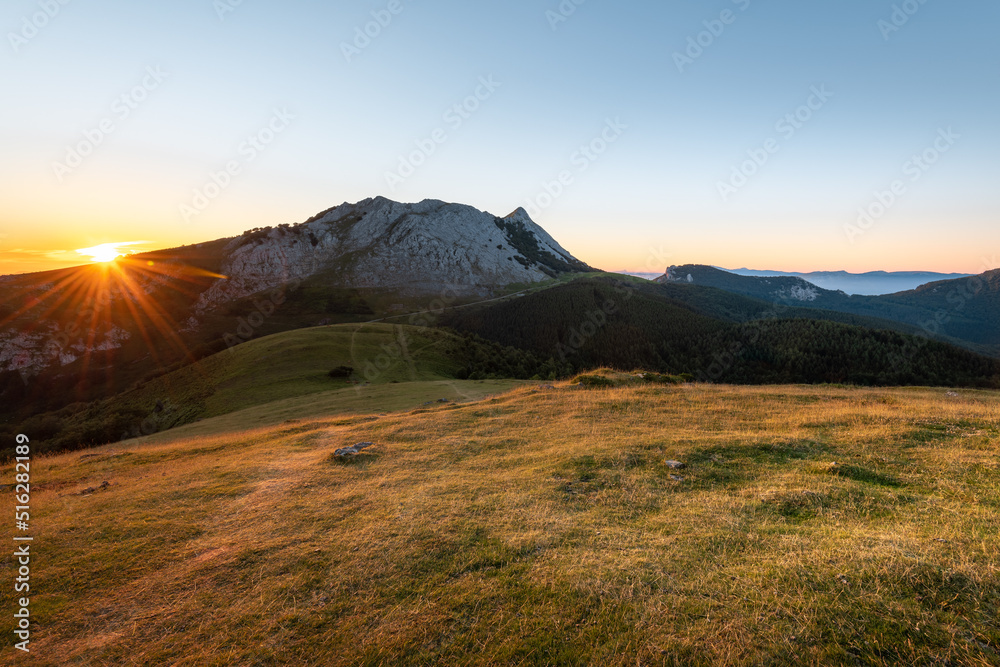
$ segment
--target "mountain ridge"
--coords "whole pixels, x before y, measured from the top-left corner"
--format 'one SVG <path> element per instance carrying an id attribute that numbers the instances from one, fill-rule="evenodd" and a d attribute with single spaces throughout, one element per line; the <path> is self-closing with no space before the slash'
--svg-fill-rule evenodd
<path id="1" fill-rule="evenodd" d="M 369 312 L 358 290 L 427 301 L 445 294 L 452 300 L 497 296 L 509 284 L 535 284 L 569 273 L 592 270 L 558 243 L 520 207 L 503 218 L 467 205 L 428 199 L 418 203 L 398 203 L 380 196 L 329 208 L 303 222 L 249 230 L 239 236 L 125 257 L 111 265 L 89 265 L 47 272 L 1 277 L 5 289 L 0 301 L 0 373 L 13 370 L 29 377 L 52 366 L 67 366 L 93 353 L 120 350 L 130 339 L 138 355 L 142 348 L 185 347 L 177 332 L 215 337 L 207 328 L 234 304 L 262 294 L 280 291 L 277 301 L 284 301 L 287 292 L 307 282 L 317 290 L 340 291 L 354 310 L 339 311 L 333 302 L 320 312 Z M 106 355 L 96 355 L 97 367 L 111 362 Z"/>
<path id="2" fill-rule="evenodd" d="M 427 199 L 415 204 L 402 204 L 379 196 L 353 204 L 345 203 L 327 210 L 298 225 L 270 228 L 262 239 L 259 232 L 245 233 L 227 245 L 228 260 L 222 269 L 229 280 L 215 284 L 200 298 L 196 311 L 273 288 L 292 280 L 302 280 L 323 270 L 337 269 L 340 288 L 391 289 L 407 295 L 440 293 L 444 287 L 463 296 L 491 296 L 499 285 L 544 281 L 564 271 L 589 270 L 540 227 L 520 207 L 503 219 L 467 205 Z"/>
<path id="3" fill-rule="evenodd" d="M 743 276 L 706 265 L 669 266 L 663 275 L 654 281 L 660 284 L 693 284 L 712 287 L 786 306 L 802 306 L 894 321 L 919 328 L 923 336 L 959 345 L 976 352 L 1000 357 L 1000 270 L 994 270 L 972 277 L 930 282 L 912 290 L 879 296 L 849 295 L 842 291 L 826 290 L 800 278 L 788 276 L 765 277 Z"/>
<path id="4" fill-rule="evenodd" d="M 742 268 L 738 269 L 727 269 L 723 267 L 712 267 L 739 275 L 750 277 L 796 277 L 801 278 L 817 286 L 834 291 L 843 291 L 850 295 L 880 296 L 911 290 L 931 282 L 972 277 L 972 274 L 956 273 L 944 273 L 925 271 L 873 271 L 854 273 L 842 270 L 834 271 L 791 272 Z"/>

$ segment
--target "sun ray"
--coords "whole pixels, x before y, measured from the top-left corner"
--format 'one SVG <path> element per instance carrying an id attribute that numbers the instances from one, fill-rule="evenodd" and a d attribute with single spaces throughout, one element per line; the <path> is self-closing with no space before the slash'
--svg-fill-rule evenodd
<path id="1" fill-rule="evenodd" d="M 148 370 L 153 372 L 177 361 L 192 363 L 200 356 L 179 331 L 188 315 L 187 306 L 173 307 L 174 295 L 190 306 L 212 283 L 229 278 L 204 267 L 207 257 L 176 257 L 162 251 L 140 255 L 119 256 L 115 259 L 51 272 L 41 280 L 27 281 L 0 295 L 0 305 L 6 305 L 0 327 L 19 322 L 21 333 L 49 336 L 44 341 L 42 369 L 52 369 L 55 374 L 71 372 L 72 392 L 82 401 L 88 400 L 104 386 L 118 390 L 117 382 L 126 376 L 114 369 L 121 345 L 105 345 L 109 333 L 119 328 L 132 333 L 135 346 L 144 346 L 148 353 Z M 73 358 L 55 359 L 61 352 L 70 352 Z M 62 360 L 72 365 L 61 371 Z"/>
<path id="2" fill-rule="evenodd" d="M 136 285 L 133 278 L 127 274 L 125 267 L 115 265 L 114 270 L 119 274 L 123 289 L 135 297 L 135 301 L 144 308 L 144 313 L 150 320 L 152 325 L 157 328 L 160 334 L 174 342 L 177 346 L 178 351 L 182 352 L 187 360 L 193 360 L 191 352 L 176 331 L 176 322 L 154 301 L 148 298 L 144 291 Z M 135 306 L 127 299 L 130 309 Z M 142 318 L 136 317 L 136 321 Z"/>
<path id="3" fill-rule="evenodd" d="M 88 283 L 92 281 L 90 274 L 84 272 L 90 269 L 87 267 L 76 271 L 59 280 L 41 295 L 29 301 L 1 322 L 0 326 L 4 326 L 29 312 L 34 308 L 45 303 L 50 296 L 57 295 L 56 299 L 48 309 L 42 312 L 40 317 L 34 317 L 27 332 L 32 332 L 36 326 L 42 324 L 43 320 L 54 312 L 59 305 L 68 300 L 87 287 Z M 62 292 L 62 296 L 57 296 Z"/>
<path id="4" fill-rule="evenodd" d="M 140 244 L 143 242 L 116 242 L 102 244 L 88 248 L 79 249 L 75 250 L 78 254 L 91 257 L 91 261 L 97 263 L 106 263 L 114 261 L 119 257 L 127 255 L 121 248 Z"/>

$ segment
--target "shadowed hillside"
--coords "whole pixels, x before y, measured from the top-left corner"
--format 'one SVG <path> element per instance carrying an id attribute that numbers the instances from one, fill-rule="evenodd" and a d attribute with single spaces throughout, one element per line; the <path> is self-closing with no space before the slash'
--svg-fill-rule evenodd
<path id="1" fill-rule="evenodd" d="M 385 324 L 331 326 L 296 330 L 249 342 L 138 385 L 127 391 L 99 401 L 71 405 L 56 411 L 36 413 L 14 427 L 3 452 L 9 455 L 14 433 L 25 433 L 39 441 L 41 450 L 74 449 L 127 439 L 173 428 L 196 420 L 235 412 L 274 402 L 321 394 L 356 409 L 365 396 L 373 407 L 385 398 L 387 407 L 398 409 L 441 397 L 459 401 L 466 392 L 481 396 L 480 388 L 458 389 L 460 385 L 480 380 L 525 379 L 540 375 L 555 377 L 558 366 L 527 353 L 469 336 L 462 336 L 436 329 Z M 391 386 L 401 389 L 381 393 L 375 388 Z M 328 411 L 342 411 L 334 404 Z M 446 380 L 450 389 L 440 386 Z"/>
<path id="2" fill-rule="evenodd" d="M 703 381 L 731 383 L 847 383 L 852 384 L 1000 387 L 1000 362 L 965 350 L 898 331 L 909 327 L 870 318 L 821 310 L 784 307 L 714 289 L 689 285 L 652 285 L 609 277 L 580 279 L 514 300 L 453 311 L 442 323 L 511 346 L 520 347 L 542 357 L 552 354 L 580 369 L 607 365 L 623 370 L 646 368 L 664 373 L 687 373 Z"/>
<path id="3" fill-rule="evenodd" d="M 848 295 L 839 291 L 825 290 L 796 277 L 755 277 L 739 275 L 703 265 L 685 265 L 670 267 L 657 282 L 682 286 L 708 286 L 786 306 L 796 306 L 835 311 L 896 322 L 918 330 L 923 335 L 962 346 L 979 353 L 1000 357 L 1000 270 L 990 271 L 978 276 L 931 282 L 913 290 L 878 296 Z"/>

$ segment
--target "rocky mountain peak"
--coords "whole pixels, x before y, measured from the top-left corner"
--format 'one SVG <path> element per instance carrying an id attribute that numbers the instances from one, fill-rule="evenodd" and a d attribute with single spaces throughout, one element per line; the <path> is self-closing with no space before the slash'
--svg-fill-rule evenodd
<path id="1" fill-rule="evenodd" d="M 467 296 L 489 296 L 507 284 L 537 282 L 568 272 L 587 271 L 591 268 L 575 258 L 519 208 L 503 219 L 473 207 L 430 199 L 415 203 L 399 203 L 380 196 L 352 204 L 347 202 L 320 213 L 301 224 L 249 231 L 229 244 L 222 272 L 227 276 L 202 295 L 197 310 L 280 286 L 290 280 L 303 280 L 321 273 L 338 287 L 389 290 L 409 295 L 449 293 Z"/>

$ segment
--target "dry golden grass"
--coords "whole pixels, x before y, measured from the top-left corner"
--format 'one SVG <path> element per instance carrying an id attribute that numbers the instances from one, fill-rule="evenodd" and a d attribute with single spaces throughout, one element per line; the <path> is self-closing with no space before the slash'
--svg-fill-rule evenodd
<path id="1" fill-rule="evenodd" d="M 525 388 L 488 400 L 383 416 L 316 419 L 245 432 L 110 447 L 38 460 L 33 469 L 37 559 L 33 574 L 35 627 L 31 657 L 17 656 L 4 632 L 3 663 L 31 665 L 413 665 L 906 664 L 992 665 L 1000 663 L 1000 469 L 1000 394 L 970 391 L 951 398 L 942 390 L 797 387 L 640 386 L 586 390 L 562 384 L 553 389 Z M 330 458 L 336 448 L 362 441 L 378 443 L 370 452 L 347 464 Z M 106 480 L 111 489 L 86 496 L 74 493 Z M 688 463 L 685 470 L 668 469 L 666 458 Z M 12 606 L 5 586 L 3 608 Z"/>

